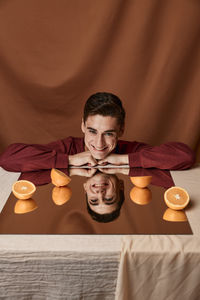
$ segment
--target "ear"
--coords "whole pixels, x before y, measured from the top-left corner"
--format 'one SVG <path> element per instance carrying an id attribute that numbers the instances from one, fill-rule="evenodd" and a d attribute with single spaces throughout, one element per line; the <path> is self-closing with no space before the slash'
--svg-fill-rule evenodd
<path id="1" fill-rule="evenodd" d="M 85 126 L 83 118 L 82 117 L 81 128 L 82 132 L 85 133 Z"/>

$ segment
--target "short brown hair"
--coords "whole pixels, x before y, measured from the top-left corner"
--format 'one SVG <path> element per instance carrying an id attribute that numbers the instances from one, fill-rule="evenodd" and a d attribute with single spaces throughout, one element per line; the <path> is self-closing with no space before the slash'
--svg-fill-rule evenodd
<path id="1" fill-rule="evenodd" d="M 109 116 L 116 117 L 119 125 L 120 125 L 120 129 L 124 127 L 125 119 L 125 111 L 122 105 L 122 103 L 120 99 L 115 95 L 111 93 L 103 92 L 99 92 L 90 96 L 86 102 L 84 108 L 84 113 L 83 117 L 84 123 L 85 123 L 89 115 L 96 115 L 98 114 L 104 116 Z"/>
<path id="2" fill-rule="evenodd" d="M 123 189 L 122 191 L 121 189 L 119 192 L 119 197 L 120 199 L 117 206 L 117 209 L 111 212 L 112 213 L 101 214 L 97 213 L 91 209 L 88 203 L 88 197 L 86 192 L 86 198 L 87 210 L 90 215 L 91 215 L 92 219 L 100 223 L 106 223 L 111 222 L 115 220 L 119 217 L 122 204 L 123 204 L 125 198 Z"/>

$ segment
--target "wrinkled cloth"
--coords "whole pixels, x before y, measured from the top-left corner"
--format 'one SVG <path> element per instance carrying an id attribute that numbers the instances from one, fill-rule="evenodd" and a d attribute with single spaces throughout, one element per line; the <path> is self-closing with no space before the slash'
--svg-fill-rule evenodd
<path id="1" fill-rule="evenodd" d="M 191 203 L 190 207 L 185 209 L 189 222 L 194 235 L 145 235 L 123 236 L 122 240 L 122 244 L 115 300 L 125 300 L 129 299 L 140 300 L 140 299 L 147 300 L 168 300 L 175 299 L 179 300 L 186 299 L 195 300 L 199 299 L 200 293 L 200 286 L 199 282 L 200 274 L 200 228 L 199 224 L 200 204 L 200 192 L 199 188 L 200 168 L 200 164 L 189 170 L 181 171 L 174 171 L 170 172 L 176 185 L 185 188 L 190 195 Z"/>

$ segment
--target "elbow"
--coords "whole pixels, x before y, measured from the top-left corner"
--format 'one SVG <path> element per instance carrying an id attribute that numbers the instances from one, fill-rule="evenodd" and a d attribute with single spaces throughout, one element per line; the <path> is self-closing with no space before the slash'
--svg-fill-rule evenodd
<path id="1" fill-rule="evenodd" d="M 187 163 L 186 162 L 186 167 L 187 169 L 192 167 L 195 163 L 196 157 L 195 158 L 195 154 L 191 149 L 191 153 L 190 154 L 188 153 L 186 161 Z"/>
<path id="2" fill-rule="evenodd" d="M 16 165 L 11 163 L 7 160 L 4 160 L 0 159 L 0 167 L 7 171 L 12 172 L 21 172 L 21 171 L 20 169 L 16 167 Z"/>
<path id="3" fill-rule="evenodd" d="M 178 168 L 176 169 L 181 170 L 188 169 L 192 167 L 195 163 L 195 154 L 190 148 L 190 151 L 189 151 L 183 155 L 183 159 Z"/>

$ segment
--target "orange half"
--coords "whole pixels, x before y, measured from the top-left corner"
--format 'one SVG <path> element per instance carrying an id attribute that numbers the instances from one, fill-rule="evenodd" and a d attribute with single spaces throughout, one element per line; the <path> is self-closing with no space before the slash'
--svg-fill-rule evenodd
<path id="1" fill-rule="evenodd" d="M 35 185 L 31 182 L 26 180 L 18 180 L 20 181 L 16 181 L 12 186 L 12 191 L 15 196 L 19 199 L 26 200 L 24 199 L 28 199 L 32 197 L 36 190 L 36 189 Z"/>
<path id="2" fill-rule="evenodd" d="M 51 171 L 51 179 L 53 184 L 58 187 L 60 186 L 64 186 L 68 184 L 71 180 L 71 178 L 61 171 L 57 169 L 53 168 Z"/>
<path id="3" fill-rule="evenodd" d="M 181 210 L 185 208 L 188 204 L 190 200 L 188 192 L 183 188 L 175 186 L 166 190 L 164 194 L 164 199 L 167 206 L 172 209 L 177 210 Z"/>
<path id="4" fill-rule="evenodd" d="M 135 177 L 130 177 L 131 180 L 134 185 L 140 188 L 144 188 L 148 186 L 150 183 L 152 179 L 152 176 L 139 176 Z"/>

